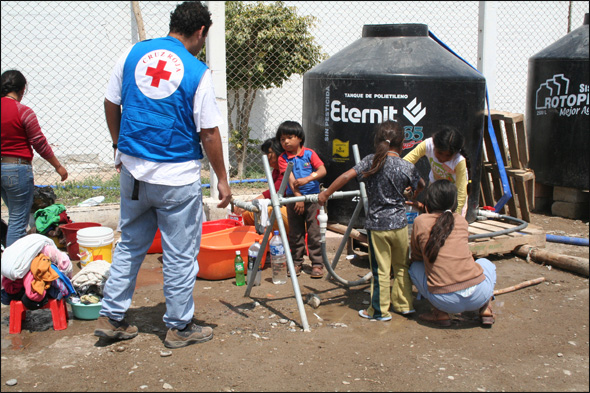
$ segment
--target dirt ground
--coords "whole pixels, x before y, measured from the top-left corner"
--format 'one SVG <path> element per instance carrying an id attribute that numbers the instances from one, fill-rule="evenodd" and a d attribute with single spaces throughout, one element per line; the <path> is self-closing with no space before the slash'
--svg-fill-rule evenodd
<path id="1" fill-rule="evenodd" d="M 93 336 L 95 321 L 71 319 L 67 330 L 53 331 L 49 310 L 29 311 L 20 334 L 8 334 L 9 306 L 1 307 L 1 392 L 27 391 L 403 391 L 589 391 L 589 298 L 588 277 L 526 261 L 512 254 L 494 255 L 489 258 L 497 265 L 497 290 L 529 280 L 545 276 L 546 282 L 497 296 L 493 304 L 497 320 L 491 329 L 482 329 L 474 312 L 455 316 L 450 328 L 435 328 L 419 321 L 415 314 L 409 317 L 396 315 L 387 323 L 359 318 L 357 312 L 369 302 L 368 284 L 347 288 L 335 281 L 314 280 L 304 273 L 297 280 L 304 302 L 308 293 L 316 293 L 322 303 L 316 310 L 306 303 L 304 307 L 311 331 L 303 332 L 292 284 L 273 285 L 269 267 L 262 271 L 262 285 L 253 289 L 250 297 L 244 297 L 245 287 L 236 287 L 234 279 L 215 281 L 198 279 L 195 287 L 196 319 L 214 328 L 214 338 L 208 342 L 174 350 L 165 349 L 163 342 L 167 330 L 162 321 L 165 306 L 162 291 L 161 254 L 152 254 L 147 257 L 142 267 L 132 305 L 127 315 L 128 322 L 138 326 L 140 334 L 132 340 L 112 343 Z M 588 222 L 534 214 L 531 222 L 550 234 L 588 238 Z M 336 269 L 338 275 L 351 281 L 369 272 L 366 254 L 360 248 L 351 261 L 342 257 Z M 547 242 L 547 251 L 588 258 L 588 247 Z M 419 300 L 414 303 L 418 315 L 430 309 L 427 300 Z"/>

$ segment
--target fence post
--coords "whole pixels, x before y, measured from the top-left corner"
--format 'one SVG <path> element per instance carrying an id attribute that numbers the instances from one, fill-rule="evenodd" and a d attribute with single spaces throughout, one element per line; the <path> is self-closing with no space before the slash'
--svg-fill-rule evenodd
<path id="1" fill-rule="evenodd" d="M 483 74 L 486 79 L 486 84 L 488 91 L 489 102 L 488 103 L 490 110 L 494 108 L 495 102 L 496 80 L 496 73 L 497 69 L 496 64 L 497 36 L 497 5 L 495 1 L 479 1 L 478 36 L 478 52 L 477 69 Z"/>
<path id="2" fill-rule="evenodd" d="M 211 70 L 217 103 L 221 112 L 224 123 L 219 127 L 223 148 L 223 159 L 229 176 L 228 133 L 227 118 L 228 114 L 227 105 L 226 62 L 225 54 L 226 50 L 225 39 L 225 1 L 207 1 L 206 4 L 212 15 L 213 24 L 209 30 L 206 41 L 206 61 Z M 218 180 L 213 170 L 210 170 L 210 190 L 212 198 L 217 199 L 219 194 L 217 188 Z"/>

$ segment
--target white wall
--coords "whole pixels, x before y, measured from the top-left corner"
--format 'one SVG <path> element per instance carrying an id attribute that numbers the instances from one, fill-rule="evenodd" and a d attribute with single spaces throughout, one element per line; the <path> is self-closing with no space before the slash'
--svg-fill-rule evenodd
<path id="1" fill-rule="evenodd" d="M 36 111 L 43 129 L 57 154 L 81 158 L 94 157 L 79 165 L 90 167 L 112 164 L 112 151 L 104 117 L 103 102 L 104 93 L 113 65 L 126 48 L 132 43 L 132 30 L 130 1 L 94 2 L 59 1 L 51 2 L 3 1 L 1 5 L 1 72 L 14 67 L 22 71 L 29 81 L 29 90 L 22 101 Z M 331 56 L 361 37 L 363 24 L 424 23 L 438 37 L 472 65 L 477 65 L 478 1 L 451 2 L 447 1 L 366 1 L 287 1 L 286 5 L 296 7 L 299 14 L 315 16 L 318 20 L 312 34 L 327 54 Z M 566 34 L 568 1 L 499 1 L 498 6 L 498 68 L 494 109 L 524 113 L 526 104 L 527 59 Z M 260 139 L 273 135 L 279 123 L 287 119 L 301 121 L 302 104 L 302 76 L 294 76 L 280 89 L 272 89 L 259 93 L 252 116 L 253 137 Z M 178 2 L 158 1 L 140 1 L 147 38 L 167 35 L 169 15 Z M 573 7 L 572 29 L 579 27 L 588 8 L 588 2 L 574 1 Z"/>

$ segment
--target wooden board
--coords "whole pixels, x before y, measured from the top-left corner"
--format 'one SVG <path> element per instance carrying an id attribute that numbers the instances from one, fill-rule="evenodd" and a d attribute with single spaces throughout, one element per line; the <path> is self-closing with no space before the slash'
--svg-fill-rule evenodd
<path id="1" fill-rule="evenodd" d="M 524 230 L 487 238 L 482 238 L 469 242 L 470 249 L 475 258 L 484 257 L 491 254 L 500 254 L 509 253 L 517 247 L 521 245 L 529 244 L 536 247 L 545 247 L 546 243 L 546 234 L 539 227 L 529 224 Z M 484 221 L 477 221 L 469 225 L 469 235 L 495 232 L 510 228 L 516 228 L 519 224 L 513 224 L 508 222 L 496 220 L 486 220 Z"/>

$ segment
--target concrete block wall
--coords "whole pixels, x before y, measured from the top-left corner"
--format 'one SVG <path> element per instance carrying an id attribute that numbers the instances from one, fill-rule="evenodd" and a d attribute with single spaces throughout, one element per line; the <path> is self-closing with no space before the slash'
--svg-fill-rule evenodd
<path id="1" fill-rule="evenodd" d="M 539 212 L 548 212 L 551 210 L 551 206 L 553 202 L 553 186 L 551 186 L 536 182 L 534 186 L 535 187 L 534 192 L 535 197 L 534 204 L 534 211 Z"/>
<path id="2" fill-rule="evenodd" d="M 553 189 L 553 202 L 551 206 L 551 211 L 552 215 L 573 219 L 589 219 L 590 203 L 589 193 L 586 189 L 585 191 L 567 187 L 555 186 Z"/>
<path id="3" fill-rule="evenodd" d="M 551 213 L 551 215 L 556 216 L 573 219 L 588 219 L 590 209 L 589 194 L 589 190 L 581 190 L 569 187 L 553 186 L 540 183 L 535 183 L 535 212 L 542 212 Z"/>
<path id="4" fill-rule="evenodd" d="M 73 222 L 97 222 L 116 230 L 118 226 L 119 218 L 119 209 L 120 207 L 118 203 L 112 204 L 104 204 L 88 207 L 71 206 L 66 209 L 67 214 Z M 203 201 L 205 217 L 207 221 L 210 221 L 227 218 L 228 208 L 217 208 L 218 200 L 211 198 L 204 198 Z M 246 195 L 237 197 L 239 200 L 249 201 L 257 195 Z M 4 216 L 4 210 L 1 218 L 8 220 Z"/>
<path id="5" fill-rule="evenodd" d="M 90 207 L 81 207 L 75 206 L 67 208 L 67 213 L 71 220 L 75 222 L 97 222 L 116 230 L 117 230 L 119 219 L 119 204 L 102 204 Z M 203 198 L 204 209 L 207 221 L 210 221 L 227 218 L 228 208 L 220 209 L 215 206 L 220 202 L 212 198 Z M 331 231 L 327 231 L 326 236 L 327 253 L 335 253 L 341 243 L 343 235 Z M 237 199 L 247 201 L 253 199 L 256 195 L 237 196 Z M 8 220 L 4 216 L 3 210 L 3 219 Z"/>

